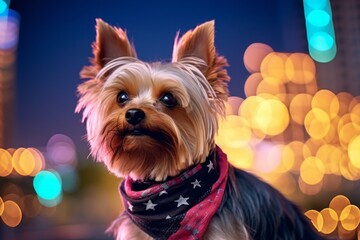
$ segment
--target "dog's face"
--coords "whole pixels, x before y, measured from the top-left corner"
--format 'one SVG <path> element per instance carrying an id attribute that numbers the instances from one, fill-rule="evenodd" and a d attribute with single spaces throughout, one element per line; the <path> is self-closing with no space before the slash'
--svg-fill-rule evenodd
<path id="1" fill-rule="evenodd" d="M 171 63 L 146 63 L 137 59 L 134 48 L 129 42 L 124 31 L 110 26 L 101 20 L 97 20 L 96 30 L 97 34 L 96 41 L 93 45 L 94 58 L 91 66 L 84 67 L 81 76 L 90 79 L 79 86 L 78 90 L 80 98 L 76 111 L 83 111 L 83 119 L 87 121 L 87 137 L 90 144 L 92 155 L 97 159 L 104 162 L 110 171 L 121 177 L 129 176 L 135 179 L 145 180 L 150 179 L 159 181 L 164 180 L 169 176 L 174 176 L 190 166 L 203 161 L 214 147 L 214 138 L 218 127 L 217 122 L 218 115 L 224 113 L 224 101 L 228 95 L 227 84 L 229 78 L 224 68 L 227 64 L 224 58 L 216 55 L 214 44 L 214 22 L 207 22 L 188 32 L 181 38 L 176 37 L 173 52 L 173 58 Z"/>

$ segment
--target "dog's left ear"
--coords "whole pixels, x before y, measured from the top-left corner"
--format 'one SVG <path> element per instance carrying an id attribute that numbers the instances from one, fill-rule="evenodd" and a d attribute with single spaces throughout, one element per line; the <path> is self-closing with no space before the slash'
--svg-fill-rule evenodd
<path id="1" fill-rule="evenodd" d="M 179 40 L 179 33 L 177 34 L 175 39 L 173 51 L 172 62 L 177 62 L 187 57 L 196 57 L 201 59 L 205 62 L 206 66 L 200 68 L 204 75 L 207 79 L 214 90 L 218 98 L 222 100 L 227 100 L 228 95 L 229 95 L 227 82 L 231 79 L 227 74 L 225 67 L 228 66 L 227 61 L 224 57 L 218 55 L 215 48 L 214 41 L 214 20 L 203 23 L 192 30 L 187 31 Z"/>

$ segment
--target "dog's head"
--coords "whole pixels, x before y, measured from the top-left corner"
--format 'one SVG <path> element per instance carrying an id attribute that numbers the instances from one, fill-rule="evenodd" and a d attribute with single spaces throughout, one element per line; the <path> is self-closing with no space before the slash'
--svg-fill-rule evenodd
<path id="1" fill-rule="evenodd" d="M 203 161 L 215 145 L 214 138 L 218 128 L 218 116 L 224 114 L 224 102 L 228 95 L 227 82 L 229 78 L 224 67 L 228 65 L 224 57 L 217 56 L 214 45 L 214 21 L 207 22 L 187 32 L 180 38 L 176 36 L 174 45 L 172 63 L 146 63 L 137 58 L 135 50 L 122 29 L 113 27 L 98 18 L 96 26 L 97 35 L 93 47 L 94 58 L 90 60 L 93 65 L 84 67 L 80 77 L 89 79 L 78 86 L 79 100 L 76 111 L 83 111 L 83 120 L 86 120 L 87 136 L 91 149 L 91 154 L 98 160 L 104 162 L 110 171 L 121 177 L 129 176 L 135 179 L 142 179 L 164 180 L 169 176 L 174 176 L 190 166 Z"/>

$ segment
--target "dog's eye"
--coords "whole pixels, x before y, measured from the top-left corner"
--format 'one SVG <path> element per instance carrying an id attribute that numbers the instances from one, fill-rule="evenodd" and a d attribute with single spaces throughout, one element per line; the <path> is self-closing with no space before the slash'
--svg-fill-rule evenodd
<path id="1" fill-rule="evenodd" d="M 117 97 L 117 101 L 119 104 L 123 104 L 129 100 L 129 97 L 127 93 L 123 91 L 122 91 L 118 93 Z"/>
<path id="2" fill-rule="evenodd" d="M 177 105 L 177 101 L 175 97 L 170 93 L 166 93 L 159 99 L 166 107 L 170 108 L 175 107 Z"/>

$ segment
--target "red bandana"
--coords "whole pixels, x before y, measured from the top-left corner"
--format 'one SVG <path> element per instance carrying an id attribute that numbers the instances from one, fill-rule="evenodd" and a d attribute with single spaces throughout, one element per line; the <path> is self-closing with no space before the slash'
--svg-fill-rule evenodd
<path id="1" fill-rule="evenodd" d="M 222 201 L 228 175 L 228 164 L 226 156 L 218 146 L 215 152 L 209 155 L 204 163 L 197 165 L 178 176 L 161 183 L 157 182 L 143 182 L 135 181 L 130 178 L 126 178 L 120 186 L 120 191 L 125 209 L 125 214 L 128 214 L 135 224 L 152 237 L 156 239 L 186 240 L 195 239 L 201 239 L 207 228 L 212 217 L 216 212 Z"/>

